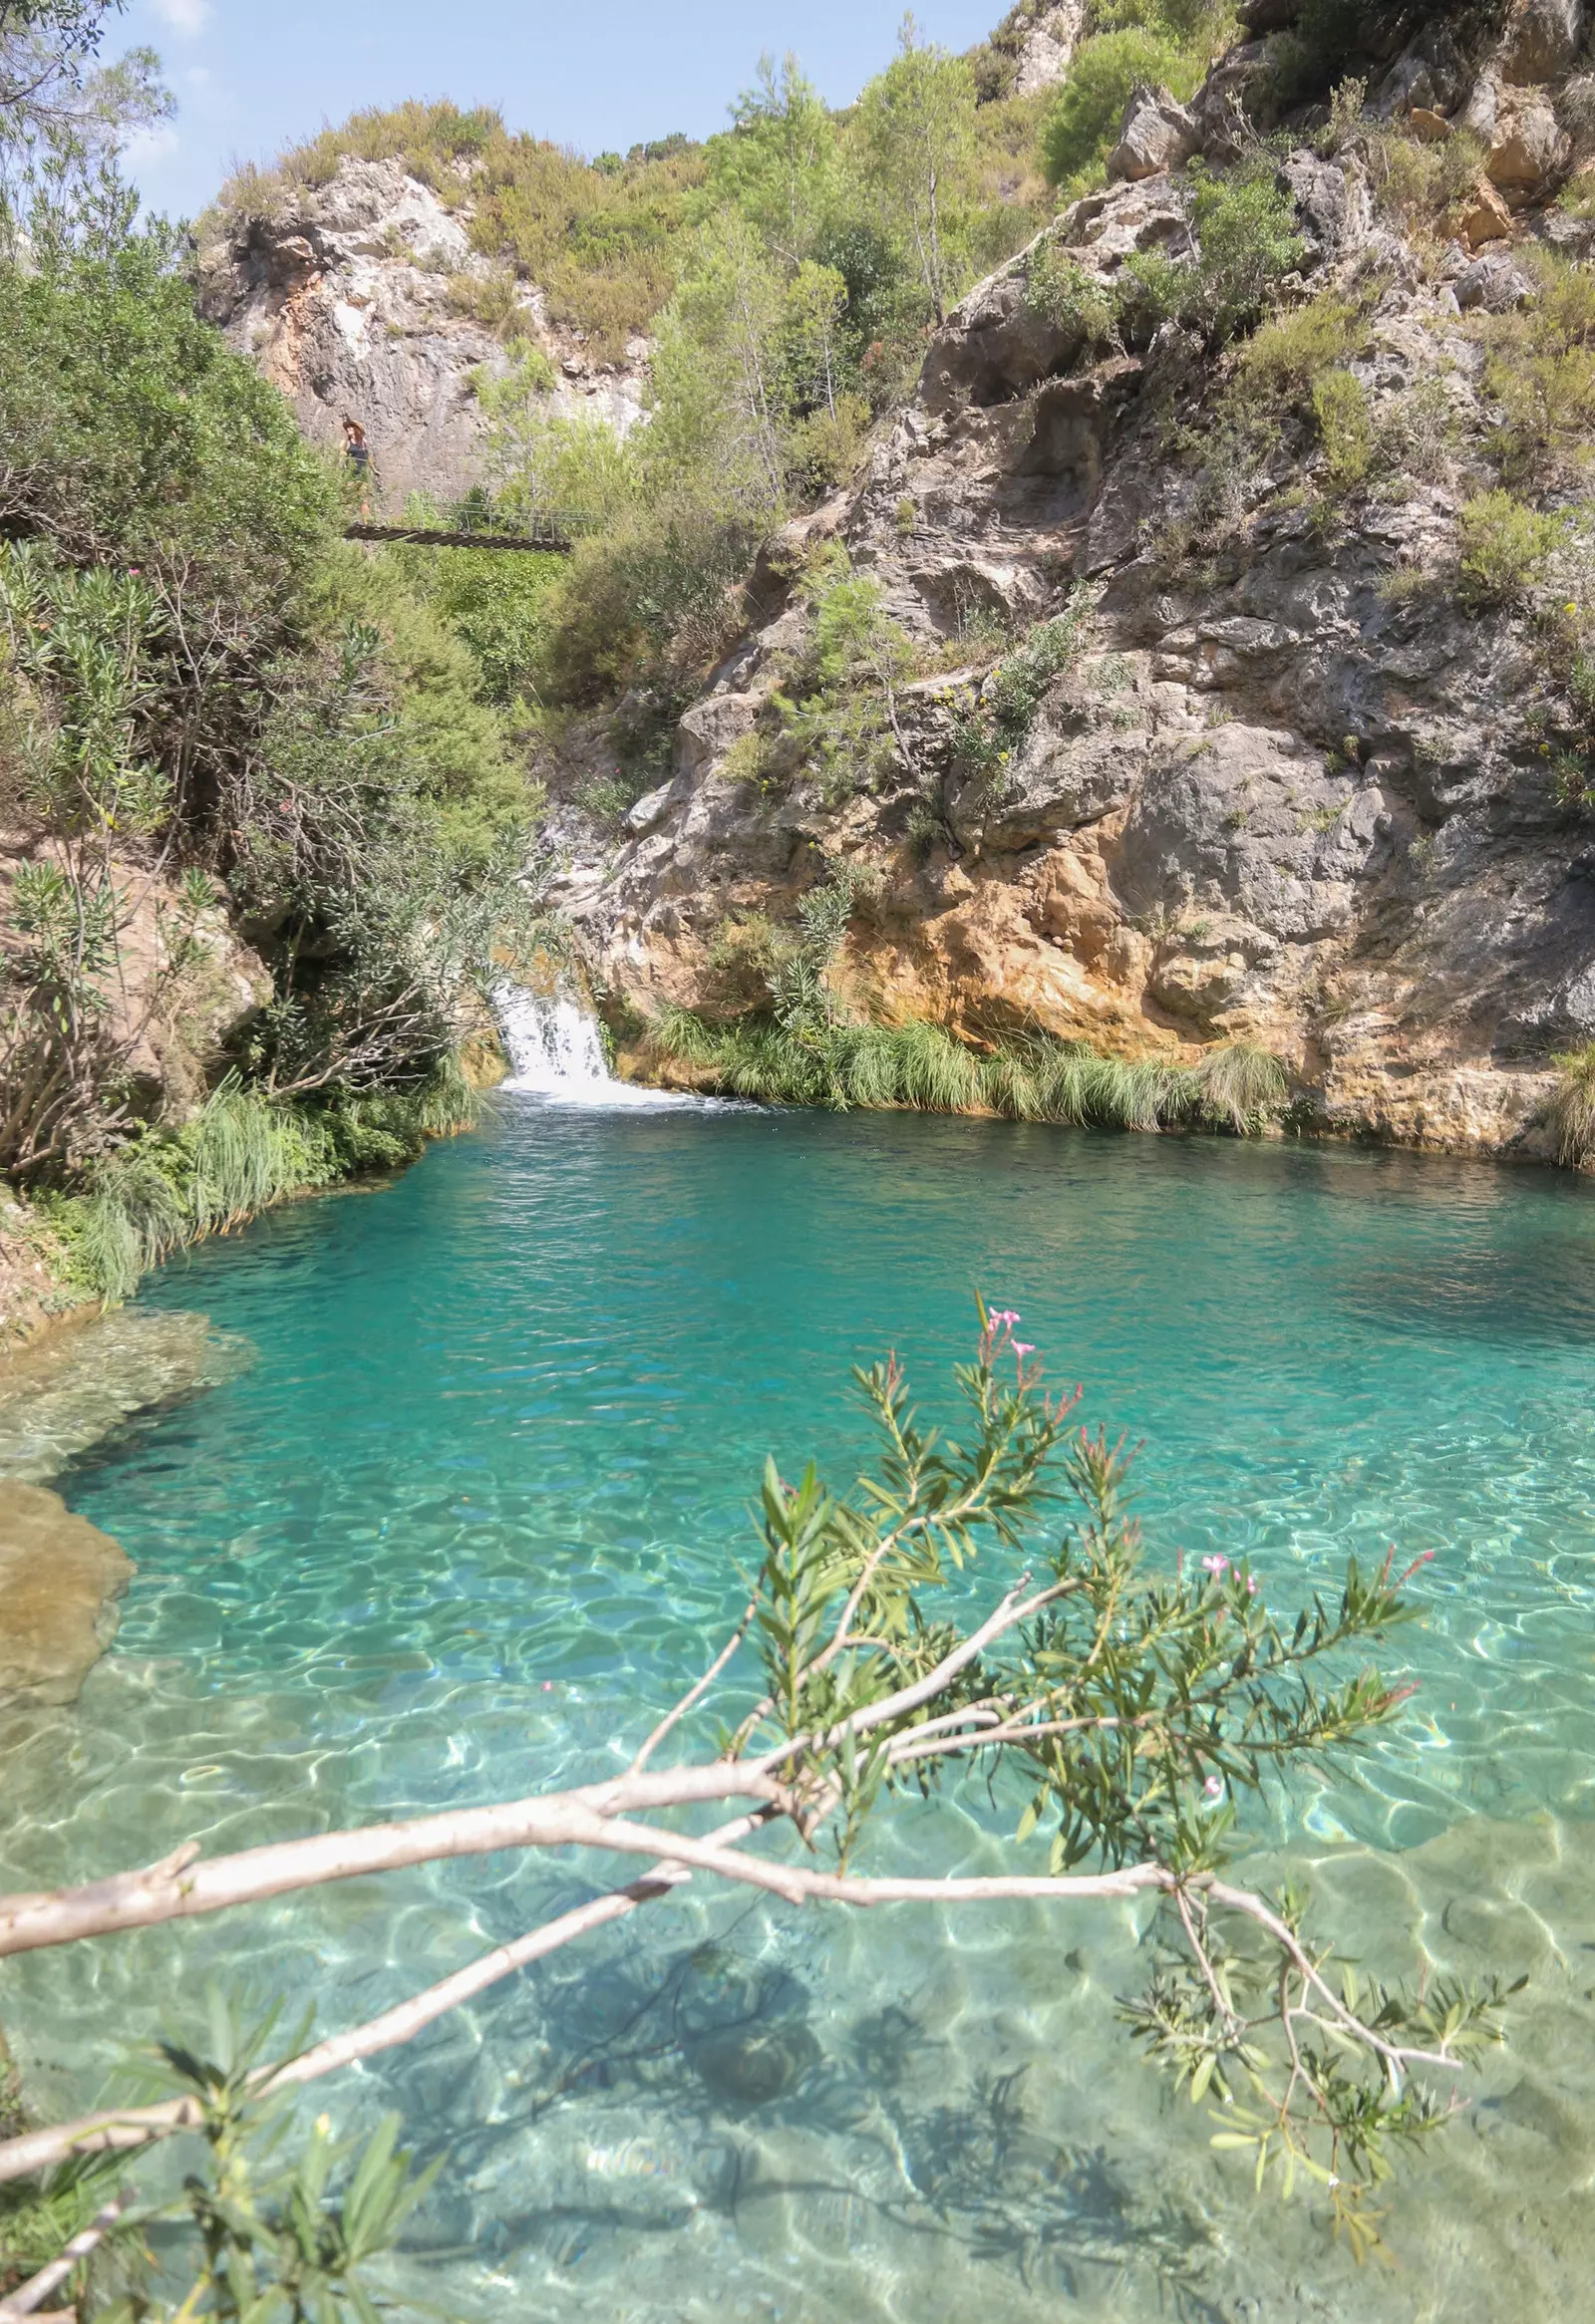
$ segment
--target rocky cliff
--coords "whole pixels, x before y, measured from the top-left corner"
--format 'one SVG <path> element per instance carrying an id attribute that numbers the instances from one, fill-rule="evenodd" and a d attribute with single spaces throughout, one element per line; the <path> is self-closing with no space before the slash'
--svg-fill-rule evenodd
<path id="1" fill-rule="evenodd" d="M 1582 0 L 1533 0 L 1469 54 L 1440 22 L 1367 66 L 1362 119 L 1270 111 L 1269 50 L 1256 38 L 1226 56 L 1188 109 L 1149 89 L 1132 98 L 1109 180 L 964 301 L 930 345 L 917 392 L 853 488 L 790 531 L 756 579 L 756 626 L 680 723 L 671 779 L 632 807 L 617 846 L 564 820 L 559 885 L 603 991 L 647 1015 L 664 999 L 723 1012 L 726 932 L 756 916 L 791 924 L 798 899 L 843 857 L 867 869 L 838 978 L 854 1005 L 893 1017 L 929 1015 L 974 1035 L 1030 1024 L 1131 1056 L 1242 1036 L 1273 1048 L 1320 1124 L 1458 1149 L 1539 1151 L 1555 1053 L 1595 1039 L 1595 883 L 1583 707 L 1568 692 L 1580 599 L 1579 455 L 1537 459 L 1504 518 L 1538 500 L 1537 566 L 1496 587 L 1465 585 L 1466 528 L 1500 483 L 1501 372 L 1516 326 L 1553 296 L 1547 267 L 1585 255 L 1594 207 L 1564 193 L 1595 134 Z M 1324 325 L 1351 443 L 1288 340 L 1215 349 L 1173 320 L 1146 336 L 1094 324 L 1150 253 L 1178 266 L 1200 262 L 1194 202 L 1202 168 L 1233 163 L 1259 127 L 1278 135 L 1276 184 L 1293 202 L 1301 254 L 1275 310 Z M 875 786 L 834 804 L 815 783 L 745 780 L 803 643 L 802 564 L 824 538 L 843 544 L 929 672 L 903 685 L 892 708 L 898 743 Z M 1002 771 L 972 770 L 958 745 L 1001 667 L 998 645 L 1067 610 L 1080 636 Z M 1404 180 L 1450 144 L 1446 202 L 1421 219 Z M 1291 0 L 1252 0 L 1259 28 L 1289 23 Z M 1546 604 L 1567 594 L 1560 645 Z"/>
<path id="2" fill-rule="evenodd" d="M 505 340 L 515 337 L 541 347 L 557 376 L 549 410 L 593 413 L 625 432 L 639 416 L 648 342 L 634 339 L 622 364 L 592 355 L 583 332 L 548 320 L 537 285 L 507 278 L 471 245 L 472 167 L 464 161 L 440 192 L 409 174 L 399 160 L 345 156 L 324 184 L 273 180 L 213 215 L 197 260 L 200 311 L 285 394 L 309 439 L 336 448 L 345 414 L 364 425 L 375 455 L 381 508 L 397 514 L 412 491 L 447 503 L 482 480 L 481 422 L 477 378 L 506 368 Z"/>

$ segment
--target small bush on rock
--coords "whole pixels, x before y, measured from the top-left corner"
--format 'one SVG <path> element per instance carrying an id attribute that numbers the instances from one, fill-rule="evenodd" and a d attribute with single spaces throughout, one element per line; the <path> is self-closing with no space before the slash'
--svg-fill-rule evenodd
<path id="1" fill-rule="evenodd" d="M 1545 576 L 1549 561 L 1566 533 L 1565 519 L 1533 511 L 1502 488 L 1469 498 L 1459 512 L 1460 595 L 1475 610 L 1519 604 Z"/>
<path id="2" fill-rule="evenodd" d="M 1356 492 L 1366 485 L 1375 457 L 1375 432 L 1367 394 L 1354 374 L 1344 370 L 1327 373 L 1315 383 L 1313 394 L 1314 410 L 1323 446 L 1325 474 L 1332 489 L 1340 493 Z"/>

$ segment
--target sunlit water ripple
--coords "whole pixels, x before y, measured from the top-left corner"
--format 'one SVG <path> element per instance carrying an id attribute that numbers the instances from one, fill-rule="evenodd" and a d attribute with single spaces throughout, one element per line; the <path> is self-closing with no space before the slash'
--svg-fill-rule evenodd
<path id="1" fill-rule="evenodd" d="M 1134 1979 L 1142 1914 L 801 1917 L 695 1892 L 504 1987 L 475 2010 L 342 2088 L 345 2110 L 395 2103 L 451 2161 L 395 2281 L 415 2299 L 488 2316 L 887 2320 L 1093 2318 L 1499 2317 L 1588 2297 L 1590 2239 L 1576 2195 L 1595 2169 L 1595 2036 L 1582 1963 L 1595 1939 L 1591 1598 L 1595 1588 L 1595 1198 L 1547 1175 L 1371 1153 L 1106 1137 L 961 1121 L 655 1109 L 590 1113 L 508 1098 L 483 1134 L 439 1148 L 395 1187 L 289 1209 L 163 1275 L 143 1297 L 248 1335 L 255 1365 L 73 1471 L 67 1497 L 139 1561 L 119 1639 L 74 1708 L 6 1727 L 0 1877 L 29 1888 L 153 1858 L 192 1834 L 212 1849 L 593 1775 L 634 1744 L 733 1617 L 754 1544 L 746 1513 L 767 1450 L 847 1483 L 864 1444 L 847 1368 L 897 1346 L 929 1402 L 971 1340 L 975 1289 L 1019 1308 L 1054 1377 L 1086 1382 L 1085 1413 L 1141 1437 L 1142 1510 L 1155 1555 L 1247 1554 L 1278 1604 L 1336 1577 L 1345 1558 L 1436 1553 L 1417 1585 L 1428 1617 L 1389 1658 L 1422 1692 L 1352 1784 L 1304 1786 L 1260 1840 L 1318 1854 L 1325 1910 L 1438 1961 L 1536 1968 L 1525 2034 L 1411 2198 L 1404 2274 L 1354 2277 L 1305 2212 L 1258 2214 L 1121 2046 L 1111 1998 Z M 489 1859 L 6 1965 L 0 1998 L 45 2104 L 90 2098 L 118 2047 L 192 1996 L 211 1967 L 313 1997 L 326 2027 L 360 2018 L 587 1891 L 602 1868 Z M 882 1864 L 992 1862 L 992 1814 L 976 1796 L 905 1815 L 877 1850 Z M 1522 2206 L 1562 2188 L 1569 2211 L 1534 2231 Z"/>

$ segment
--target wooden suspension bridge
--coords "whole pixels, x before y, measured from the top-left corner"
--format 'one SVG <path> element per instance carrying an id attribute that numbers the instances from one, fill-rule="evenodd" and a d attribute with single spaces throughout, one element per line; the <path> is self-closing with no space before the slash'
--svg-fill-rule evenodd
<path id="1" fill-rule="evenodd" d="M 570 533 L 555 518 L 534 516 L 525 530 L 501 531 L 481 526 L 434 526 L 358 520 L 345 526 L 344 535 L 351 540 L 435 547 L 459 547 L 500 551 L 568 554 L 573 543 Z"/>

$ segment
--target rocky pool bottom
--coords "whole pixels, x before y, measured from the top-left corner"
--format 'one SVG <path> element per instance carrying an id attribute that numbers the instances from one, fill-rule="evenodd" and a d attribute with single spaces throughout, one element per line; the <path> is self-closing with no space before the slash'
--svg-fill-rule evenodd
<path id="1" fill-rule="evenodd" d="M 347 2120 L 396 2102 L 447 2170 L 391 2281 L 414 2313 L 636 2319 L 1057 2319 L 1497 2318 L 1587 2313 L 1595 2247 L 1595 1835 L 1591 1829 L 1595 1213 L 1589 1190 L 1536 1174 L 1384 1155 L 1105 1138 L 982 1123 L 565 1107 L 509 1097 L 482 1137 L 455 1142 L 372 1200 L 291 1208 L 158 1280 L 131 1312 L 230 1353 L 87 1451 L 57 1407 L 58 1492 L 137 1561 L 117 1639 L 71 1704 L 0 1711 L 0 1881 L 29 1888 L 153 1858 L 192 1834 L 214 1849 L 602 1771 L 691 1674 L 737 1603 L 750 1498 L 766 1450 L 849 1477 L 864 1445 L 843 1388 L 848 1364 L 897 1344 L 930 1402 L 968 1342 L 975 1287 L 1019 1308 L 1059 1377 L 1087 1381 L 1086 1409 L 1137 1433 L 1152 1555 L 1243 1551 L 1281 1605 L 1334 1577 L 1347 1554 L 1437 1552 L 1421 1583 L 1427 1619 L 1386 1660 L 1422 1693 L 1355 1780 L 1303 1787 L 1258 1834 L 1257 1879 L 1308 1866 L 1320 1924 L 1378 1967 L 1530 1977 L 1471 2107 L 1392 2199 L 1393 2268 L 1354 2269 L 1307 2203 L 1261 2202 L 1206 2143 L 1211 2125 L 1131 2058 L 1112 2003 L 1145 1979 L 1148 1908 L 801 1914 L 696 1889 L 518 1979 L 378 2068 L 323 2088 Z M 605 1867 L 488 1859 L 0 1966 L 0 2008 L 41 2108 L 84 2103 L 127 2042 L 197 2009 L 206 1973 L 314 1998 L 323 2026 L 354 2022 L 585 1892 Z M 977 1791 L 904 1812 L 878 1840 L 881 1866 L 975 1869 L 999 1860 L 1001 1817 Z"/>

